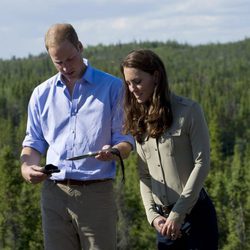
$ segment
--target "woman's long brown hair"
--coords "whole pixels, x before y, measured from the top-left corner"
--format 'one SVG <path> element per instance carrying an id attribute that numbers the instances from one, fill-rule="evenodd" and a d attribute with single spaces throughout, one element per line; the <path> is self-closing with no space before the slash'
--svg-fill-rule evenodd
<path id="1" fill-rule="evenodd" d="M 132 50 L 121 63 L 121 71 L 123 75 L 125 89 L 124 98 L 124 109 L 125 113 L 124 128 L 123 126 L 124 133 L 131 133 L 140 144 L 145 136 L 149 136 L 153 138 L 158 138 L 165 130 L 171 126 L 173 118 L 170 101 L 170 93 L 167 76 L 164 64 L 157 54 L 150 50 L 144 49 Z M 153 83 L 155 87 L 152 97 L 147 102 L 142 104 L 138 103 L 133 94 L 129 91 L 128 86 L 125 81 L 124 70 L 125 66 L 127 68 L 136 68 L 152 75 L 157 71 L 157 82 Z"/>

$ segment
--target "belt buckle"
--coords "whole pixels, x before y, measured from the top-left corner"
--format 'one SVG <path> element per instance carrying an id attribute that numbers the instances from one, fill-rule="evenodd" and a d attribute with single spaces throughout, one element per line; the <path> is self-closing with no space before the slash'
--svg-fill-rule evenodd
<path id="1" fill-rule="evenodd" d="M 162 211 L 165 217 L 168 217 L 171 211 L 172 210 L 168 207 L 164 205 L 162 207 Z"/>

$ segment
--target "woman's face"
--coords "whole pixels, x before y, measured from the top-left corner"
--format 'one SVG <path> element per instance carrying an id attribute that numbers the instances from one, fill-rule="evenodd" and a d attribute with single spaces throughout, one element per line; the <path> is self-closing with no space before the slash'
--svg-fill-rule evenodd
<path id="1" fill-rule="evenodd" d="M 123 71 L 124 73 L 125 83 L 126 83 L 128 87 L 130 92 L 134 95 L 138 103 L 144 103 L 150 99 L 153 94 L 155 86 L 155 76 L 143 71 L 139 69 L 133 68 L 124 67 Z"/>

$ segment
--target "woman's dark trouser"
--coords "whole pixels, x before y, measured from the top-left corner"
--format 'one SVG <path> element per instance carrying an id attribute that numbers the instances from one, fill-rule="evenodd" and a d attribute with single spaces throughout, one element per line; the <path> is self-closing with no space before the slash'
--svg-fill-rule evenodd
<path id="1" fill-rule="evenodd" d="M 173 242 L 165 237 L 163 237 L 158 234 L 157 240 L 158 250 L 218 250 L 218 230 L 216 212 L 213 204 L 208 195 L 203 190 L 201 191 L 205 193 L 204 197 L 199 199 L 194 207 L 191 212 L 188 219 L 191 223 L 191 229 L 189 235 L 180 239 L 173 243 Z"/>

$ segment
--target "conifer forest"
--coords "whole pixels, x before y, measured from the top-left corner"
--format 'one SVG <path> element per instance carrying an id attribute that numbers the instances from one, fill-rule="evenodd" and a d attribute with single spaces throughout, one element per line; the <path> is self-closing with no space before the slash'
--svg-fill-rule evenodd
<path id="1" fill-rule="evenodd" d="M 170 87 L 176 94 L 185 96 L 197 101 L 202 105 L 209 128 L 211 149 L 211 170 L 206 180 L 205 187 L 213 201 L 217 212 L 219 227 L 219 250 L 250 250 L 250 105 L 250 38 L 243 41 L 192 46 L 187 44 L 180 44 L 174 41 L 162 42 L 133 42 L 125 44 L 87 46 L 84 50 L 83 57 L 88 58 L 90 65 L 115 75 L 121 77 L 119 66 L 121 61 L 133 48 L 147 48 L 156 52 L 164 61 L 167 71 Z M 41 184 L 33 185 L 26 183 L 21 176 L 19 161 L 22 141 L 25 135 L 27 116 L 27 107 L 30 96 L 34 87 L 56 73 L 55 69 L 46 52 L 36 56 L 30 55 L 25 58 L 18 58 L 14 57 L 8 60 L 0 60 L 0 250 L 43 250 L 40 205 L 40 192 Z M 118 163 L 117 178 L 115 182 L 119 215 L 118 228 L 118 250 L 150 250 L 156 249 L 156 237 L 154 229 L 148 224 L 139 193 L 139 182 L 137 168 L 137 157 L 134 151 L 125 162 L 126 183 L 122 185 L 121 178 L 121 171 Z"/>

